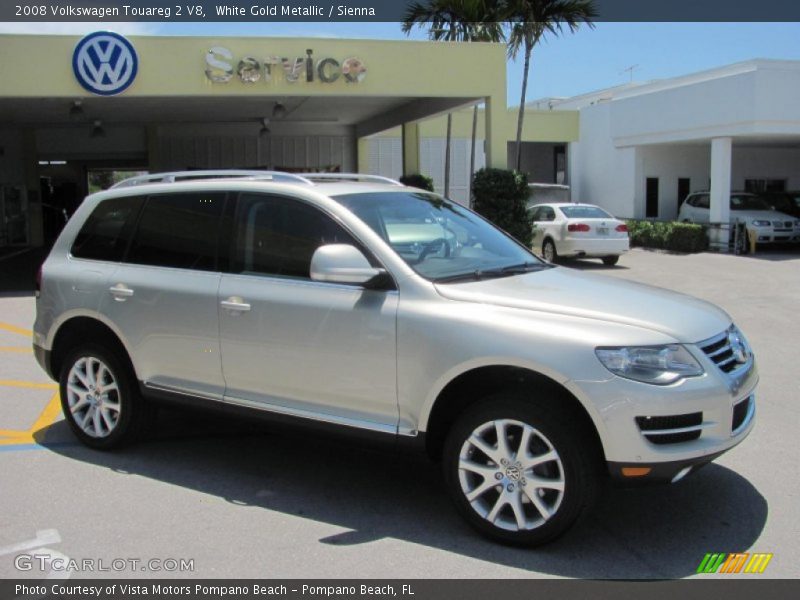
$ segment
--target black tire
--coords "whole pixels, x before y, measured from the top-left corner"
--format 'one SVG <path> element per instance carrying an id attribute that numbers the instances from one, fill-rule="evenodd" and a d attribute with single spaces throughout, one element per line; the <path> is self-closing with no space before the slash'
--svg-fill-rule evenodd
<path id="1" fill-rule="evenodd" d="M 549 239 L 544 240 L 542 247 L 542 252 L 543 256 L 548 262 L 555 263 L 558 259 L 558 255 L 556 247 L 552 239 L 548 238 Z M 551 255 L 550 259 L 546 258 Z"/>
<path id="2" fill-rule="evenodd" d="M 442 467 L 447 488 L 459 512 L 473 528 L 490 539 L 509 545 L 532 547 L 551 542 L 568 531 L 578 520 L 589 512 L 597 496 L 600 483 L 601 461 L 591 435 L 571 411 L 561 409 L 557 402 L 538 402 L 521 394 L 504 392 L 489 397 L 469 408 L 455 423 L 448 434 L 443 451 Z M 555 461 L 534 468 L 552 469 L 548 475 L 563 480 L 563 491 L 559 501 L 553 501 L 552 514 L 545 519 L 527 494 L 541 494 L 545 505 L 560 493 L 554 490 L 544 491 L 527 488 L 533 483 L 525 479 L 543 473 L 520 468 L 515 474 L 505 470 L 501 481 L 473 500 L 477 505 L 486 502 L 486 506 L 474 506 L 467 498 L 460 478 L 483 477 L 473 475 L 470 470 L 459 468 L 463 453 L 472 462 L 485 462 L 490 469 L 513 469 L 513 465 L 505 467 L 467 445 L 470 436 L 481 427 L 491 427 L 490 422 L 505 419 L 527 425 L 543 436 L 556 452 L 560 463 Z M 511 530 L 489 520 L 478 512 L 493 504 L 492 498 L 498 498 L 512 481 L 517 481 L 516 492 L 521 498 L 526 516 L 525 527 Z M 506 504 L 497 516 L 514 522 L 516 513 Z M 512 440 L 516 426 L 511 422 L 506 430 Z M 490 479 L 486 477 L 479 480 L 489 483 Z M 512 475 L 522 478 L 511 480 Z M 519 428 L 520 439 L 523 430 Z M 537 524 L 537 517 L 543 522 Z"/>
<path id="3" fill-rule="evenodd" d="M 604 265 L 609 266 L 613 266 L 617 264 L 619 260 L 619 256 L 617 255 L 611 255 L 613 256 L 608 256 L 602 257 L 602 261 Z"/>
<path id="4" fill-rule="evenodd" d="M 95 449 L 108 450 L 121 447 L 131 443 L 140 438 L 147 427 L 153 425 L 155 414 L 155 408 L 140 396 L 135 377 L 128 361 L 104 345 L 95 343 L 86 343 L 70 351 L 65 358 L 59 377 L 59 385 L 62 408 L 66 420 L 76 437 L 85 445 Z M 110 400 L 109 405 L 113 404 L 119 406 L 113 428 L 109 427 L 107 421 L 102 420 L 100 435 L 90 435 L 81 426 L 70 408 L 70 397 L 74 399 L 76 394 L 69 395 L 67 387 L 70 381 L 70 374 L 73 368 L 86 359 L 100 361 L 110 374 L 117 389 L 105 395 L 106 400 Z M 79 418 L 86 415 L 85 411 L 78 411 Z M 90 393 L 94 396 L 95 390 Z"/>

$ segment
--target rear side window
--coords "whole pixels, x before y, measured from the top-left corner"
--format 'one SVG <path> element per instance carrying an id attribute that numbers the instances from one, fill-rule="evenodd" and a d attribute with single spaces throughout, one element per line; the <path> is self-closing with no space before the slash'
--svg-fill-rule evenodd
<path id="1" fill-rule="evenodd" d="M 237 208 L 233 273 L 254 274 L 306 279 L 310 278 L 310 263 L 315 250 L 325 244 L 343 244 L 358 245 L 352 237 L 330 217 L 315 208 L 291 199 L 257 194 L 241 194 Z"/>
<path id="2" fill-rule="evenodd" d="M 78 258 L 118 262 L 122 259 L 129 239 L 132 226 L 142 202 L 140 197 L 122 197 L 101 201 L 91 214 L 79 232 L 72 246 L 71 254 Z"/>
<path id="3" fill-rule="evenodd" d="M 220 226 L 226 194 L 218 192 L 211 193 L 193 192 L 178 194 L 167 194 L 149 197 L 143 209 L 126 262 L 138 264 L 209 271 L 217 269 L 216 258 Z"/>

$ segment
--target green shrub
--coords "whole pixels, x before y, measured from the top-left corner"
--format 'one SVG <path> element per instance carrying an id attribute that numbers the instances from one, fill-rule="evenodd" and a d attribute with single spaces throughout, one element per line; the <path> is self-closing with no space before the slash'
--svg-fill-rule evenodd
<path id="1" fill-rule="evenodd" d="M 643 221 L 631 220 L 627 222 L 631 245 L 649 248 L 664 249 L 670 251 L 692 253 L 705 251 L 708 247 L 708 238 L 705 228 L 701 225 L 677 222 Z"/>
<path id="2" fill-rule="evenodd" d="M 533 232 L 533 219 L 527 208 L 527 201 L 529 194 L 527 175 L 513 171 L 490 168 L 484 168 L 475 173 L 472 183 L 473 209 L 477 212 L 505 231 L 527 247 L 531 247 Z"/>
<path id="3" fill-rule="evenodd" d="M 420 174 L 411 174 L 402 176 L 399 181 L 404 185 L 421 189 L 433 192 L 434 190 L 433 178 Z"/>

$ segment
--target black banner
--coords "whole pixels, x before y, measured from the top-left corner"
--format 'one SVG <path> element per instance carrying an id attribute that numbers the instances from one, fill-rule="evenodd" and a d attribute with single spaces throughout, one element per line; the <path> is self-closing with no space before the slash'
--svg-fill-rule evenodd
<path id="1" fill-rule="evenodd" d="M 0 5 L 0 21 L 15 22 L 60 22 L 77 21 L 100 22 L 131 22 L 135 21 L 156 22 L 259 22 L 272 21 L 301 22 L 374 21 L 393 22 L 402 21 L 412 0 L 188 0 L 11 0 L 4 0 Z M 666 2 L 651 0 L 594 0 L 599 14 L 595 21 L 636 22 L 745 22 L 800 21 L 800 3 L 796 0 L 762 0 L 758 2 L 732 2 L 728 0 L 670 0 Z"/>

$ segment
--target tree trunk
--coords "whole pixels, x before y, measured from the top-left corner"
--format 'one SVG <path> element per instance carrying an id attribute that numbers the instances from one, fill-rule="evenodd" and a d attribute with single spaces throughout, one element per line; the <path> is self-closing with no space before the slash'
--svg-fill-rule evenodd
<path id="1" fill-rule="evenodd" d="M 526 41 L 525 46 L 525 53 L 523 77 L 520 103 L 518 115 L 516 142 L 516 150 L 515 167 L 517 171 L 521 171 L 521 142 L 522 132 L 525 108 L 528 80 L 528 76 L 533 45 Z"/>
<path id="2" fill-rule="evenodd" d="M 473 108 L 472 135 L 471 139 L 470 160 L 470 165 L 468 185 L 468 204 L 471 209 L 472 205 L 472 200 L 471 191 L 472 181 L 475 170 L 475 157 L 476 149 L 475 147 L 476 143 L 478 119 L 478 106 L 476 103 Z"/>
<path id="3" fill-rule="evenodd" d="M 445 151 L 444 180 L 444 197 L 450 199 L 450 157 L 452 126 L 452 113 L 448 113 L 447 118 L 446 146 Z"/>

